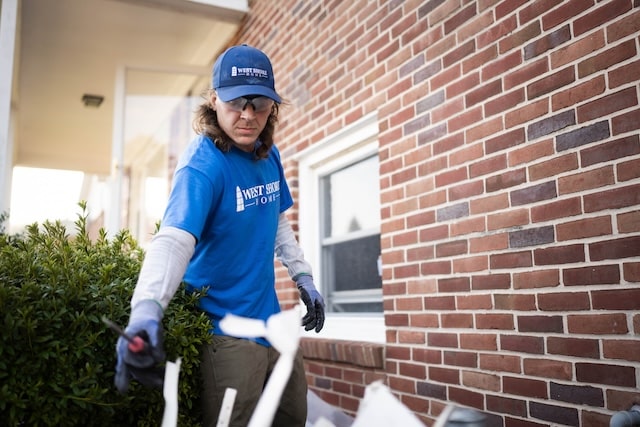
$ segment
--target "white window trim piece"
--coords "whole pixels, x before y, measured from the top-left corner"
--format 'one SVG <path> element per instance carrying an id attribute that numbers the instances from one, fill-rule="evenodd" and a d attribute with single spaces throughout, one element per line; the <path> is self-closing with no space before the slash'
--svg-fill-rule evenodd
<path id="1" fill-rule="evenodd" d="M 299 241 L 307 259 L 314 268 L 314 280 L 321 293 L 323 292 L 323 283 L 319 245 L 320 234 L 319 184 L 321 177 L 350 164 L 378 153 L 378 125 L 377 116 L 374 112 L 306 149 L 294 155 L 293 159 L 298 161 L 299 169 Z M 382 343 L 386 342 L 384 315 L 348 314 L 327 313 L 324 329 L 317 335 L 305 335 L 311 337 Z"/>

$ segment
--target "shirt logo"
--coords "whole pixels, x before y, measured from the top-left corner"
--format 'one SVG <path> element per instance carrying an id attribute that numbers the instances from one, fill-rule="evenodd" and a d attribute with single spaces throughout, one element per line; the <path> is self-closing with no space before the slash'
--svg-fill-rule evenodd
<path id="1" fill-rule="evenodd" d="M 264 205 L 275 202 L 279 199 L 280 181 L 274 181 L 269 183 L 242 189 L 238 186 L 236 188 L 236 212 L 241 212 L 252 206 Z"/>

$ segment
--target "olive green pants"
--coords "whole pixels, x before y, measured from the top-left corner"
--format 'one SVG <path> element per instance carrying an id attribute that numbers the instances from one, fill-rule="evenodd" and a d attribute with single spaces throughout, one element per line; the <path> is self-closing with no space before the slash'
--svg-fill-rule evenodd
<path id="1" fill-rule="evenodd" d="M 205 427 L 215 427 L 217 422 L 225 391 L 228 387 L 236 389 L 237 393 L 230 422 L 230 427 L 246 427 L 279 356 L 278 352 L 272 347 L 267 347 L 245 339 L 214 335 L 212 344 L 204 346 L 201 367 L 203 382 L 203 419 Z M 283 393 L 272 424 L 273 427 L 305 427 L 307 412 L 307 386 L 302 355 L 300 349 L 296 356 L 291 376 Z"/>

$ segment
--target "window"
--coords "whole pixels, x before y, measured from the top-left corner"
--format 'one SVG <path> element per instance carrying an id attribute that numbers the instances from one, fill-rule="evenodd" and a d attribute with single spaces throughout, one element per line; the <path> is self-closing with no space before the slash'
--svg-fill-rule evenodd
<path id="1" fill-rule="evenodd" d="M 320 259 L 323 275 L 328 312 L 353 313 L 369 312 L 374 313 L 382 313 L 381 278 L 378 263 L 380 252 L 380 236 L 379 167 L 378 156 L 374 155 L 354 163 L 320 178 L 321 255 Z"/>
<path id="2" fill-rule="evenodd" d="M 307 258 L 313 266 L 316 284 L 323 295 L 327 306 L 327 316 L 325 327 L 318 337 L 377 342 L 385 342 L 380 255 L 380 199 L 377 130 L 377 116 L 370 115 L 298 154 L 300 181 L 300 242 Z"/>

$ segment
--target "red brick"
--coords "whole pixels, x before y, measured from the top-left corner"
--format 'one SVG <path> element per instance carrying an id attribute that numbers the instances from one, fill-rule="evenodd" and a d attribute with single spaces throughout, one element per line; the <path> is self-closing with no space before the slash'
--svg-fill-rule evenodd
<path id="1" fill-rule="evenodd" d="M 509 159 L 509 166 L 512 167 L 533 161 L 537 159 L 543 158 L 552 154 L 555 152 L 554 148 L 553 139 L 546 139 L 538 142 L 525 144 L 522 148 L 512 150 L 508 153 Z"/>
<path id="2" fill-rule="evenodd" d="M 525 209 L 518 209 L 514 210 L 510 210 L 490 215 L 487 218 L 487 230 L 493 230 L 504 229 L 512 227 L 525 225 L 529 223 L 529 212 Z"/>
<path id="3" fill-rule="evenodd" d="M 620 360 L 640 362 L 640 340 L 603 340 L 603 356 L 608 359 L 616 359 Z"/>
<path id="4" fill-rule="evenodd" d="M 528 41 L 536 37 L 541 34 L 540 24 L 539 21 L 535 21 L 506 37 L 500 40 L 498 45 L 500 54 L 503 54 L 512 49 L 522 46 Z"/>
<path id="5" fill-rule="evenodd" d="M 558 189 L 560 195 L 585 191 L 614 184 L 615 180 L 613 166 L 606 166 L 601 168 L 558 178 Z"/>
<path id="6" fill-rule="evenodd" d="M 480 217 L 476 217 L 474 218 L 460 219 L 451 225 L 451 237 L 460 236 L 465 236 L 469 234 L 476 233 L 481 233 L 486 231 L 485 226 L 484 218 Z"/>
<path id="7" fill-rule="evenodd" d="M 592 304 L 594 310 L 640 310 L 640 288 L 636 287 L 632 289 L 617 289 L 596 291 L 592 291 Z"/>
<path id="8" fill-rule="evenodd" d="M 425 344 L 425 333 L 417 331 L 412 331 L 398 330 L 398 342 L 401 344 Z"/>
<path id="9" fill-rule="evenodd" d="M 617 169 L 617 174 L 619 182 L 624 182 L 635 178 L 640 177 L 640 159 L 636 159 L 618 164 Z"/>
<path id="10" fill-rule="evenodd" d="M 535 265 L 554 265 L 572 263 L 581 262 L 585 261 L 584 245 L 579 244 L 565 246 L 551 247 L 541 249 L 537 249 L 534 251 Z"/>
<path id="11" fill-rule="evenodd" d="M 525 92 L 523 88 L 519 88 L 489 101 L 484 104 L 484 109 L 485 117 L 489 117 L 493 115 L 501 113 L 508 110 L 525 101 Z"/>
<path id="12" fill-rule="evenodd" d="M 467 109 L 474 105 L 478 103 L 483 102 L 492 97 L 502 92 L 502 84 L 500 79 L 497 79 L 484 85 L 478 87 L 465 95 L 465 105 Z"/>
<path id="13" fill-rule="evenodd" d="M 556 219 L 567 218 L 578 215 L 582 212 L 582 202 L 580 197 L 571 197 L 573 198 L 564 199 L 537 206 L 531 207 L 531 221 L 534 223 L 547 221 Z"/>
<path id="14" fill-rule="evenodd" d="M 410 326 L 414 328 L 435 328 L 439 327 L 439 317 L 434 314 L 427 314 L 422 313 L 418 314 L 411 314 L 409 317 L 409 322 L 407 326 Z"/>
<path id="15" fill-rule="evenodd" d="M 445 368 L 430 366 L 429 371 L 428 378 L 432 381 L 434 381 L 449 384 L 460 384 L 459 369 L 453 369 Z"/>
<path id="16" fill-rule="evenodd" d="M 508 207 L 508 196 L 503 193 L 500 194 L 492 195 L 485 197 L 477 198 L 470 201 L 470 210 L 471 214 L 477 214 L 489 212 L 493 212 L 499 210 L 504 209 Z"/>
<path id="17" fill-rule="evenodd" d="M 470 281 L 468 277 L 453 277 L 449 278 L 442 278 L 438 279 L 438 291 L 443 293 L 456 292 L 468 292 L 470 289 Z"/>
<path id="18" fill-rule="evenodd" d="M 495 334 L 489 333 L 472 333 L 468 334 L 462 333 L 460 335 L 460 349 L 479 350 L 497 350 L 497 339 Z"/>
<path id="19" fill-rule="evenodd" d="M 483 81 L 484 79 L 484 70 L 483 66 L 497 58 L 497 48 L 494 44 L 475 54 L 470 56 L 462 62 L 462 72 L 464 75 L 468 74 L 472 71 L 483 68 Z M 490 79 L 495 77 L 495 75 L 491 75 Z"/>
<path id="20" fill-rule="evenodd" d="M 458 348 L 458 341 L 457 334 L 453 333 L 435 332 L 429 332 L 427 335 L 427 344 L 432 347 Z"/>
<path id="21" fill-rule="evenodd" d="M 606 28 L 608 42 L 611 43 L 630 35 L 637 35 L 640 31 L 640 12 L 637 11 L 621 19 L 615 21 Z"/>
<path id="22" fill-rule="evenodd" d="M 532 255 L 530 251 L 525 251 L 523 252 L 513 252 L 509 253 L 499 254 L 490 255 L 490 267 L 493 269 L 507 269 L 523 267 L 532 267 Z"/>
<path id="23" fill-rule="evenodd" d="M 576 363 L 575 367 L 576 371 L 576 380 L 581 383 L 600 384 L 634 388 L 637 386 L 634 374 L 635 368 L 628 366 L 588 363 Z"/>
<path id="24" fill-rule="evenodd" d="M 456 32 L 458 36 L 460 41 L 465 40 L 469 38 L 474 38 L 483 31 L 487 28 L 494 24 L 494 15 L 491 11 L 487 11 L 483 13 L 479 12 L 469 21 L 459 28 Z"/>
<path id="25" fill-rule="evenodd" d="M 506 375 L 503 379 L 503 393 L 525 397 L 547 399 L 548 397 L 546 384 L 544 381 L 515 377 L 507 377 Z"/>
<path id="26" fill-rule="evenodd" d="M 636 76 L 640 75 L 640 61 L 635 61 L 630 63 L 614 69 L 608 72 L 609 87 L 613 89 L 626 84 L 634 82 L 637 82 L 638 77 Z"/>
<path id="27" fill-rule="evenodd" d="M 604 92 L 606 87 L 604 76 L 600 75 L 588 81 L 580 83 L 575 86 L 559 92 L 552 95 L 551 101 L 552 103 L 552 111 L 555 111 L 563 109 L 567 107 L 579 104 Z"/>
<path id="28" fill-rule="evenodd" d="M 550 60 L 551 68 L 555 69 L 563 66 L 578 59 L 586 57 L 593 52 L 602 49 L 605 45 L 605 40 L 604 31 L 600 30 L 585 36 L 562 48 L 556 50 L 550 53 Z"/>
<path id="29" fill-rule="evenodd" d="M 507 165 L 506 160 L 506 154 L 498 154 L 500 155 L 493 156 L 477 162 L 470 165 L 469 169 L 469 173 L 470 177 L 474 178 L 480 176 L 485 175 L 501 170 L 505 169 Z"/>
<path id="30" fill-rule="evenodd" d="M 401 311 L 417 311 L 422 310 L 422 299 L 419 297 L 410 297 L 406 298 L 400 297 L 395 297 L 395 306 L 396 310 Z"/>
<path id="31" fill-rule="evenodd" d="M 585 292 L 560 292 L 556 293 L 546 293 L 538 295 L 538 305 L 540 310 L 547 311 L 557 311 L 561 312 L 570 311 L 586 311 L 590 309 L 590 305 L 589 294 Z"/>
<path id="32" fill-rule="evenodd" d="M 595 261 L 615 259 L 622 259 L 640 256 L 640 236 L 616 238 L 606 241 L 597 242 L 589 244 L 589 252 L 591 260 Z M 640 298 L 637 303 L 640 307 Z"/>
<path id="33" fill-rule="evenodd" d="M 577 153 L 570 153 L 568 154 L 559 156 L 536 164 L 529 167 L 529 181 L 531 182 L 552 176 L 560 175 L 564 172 L 567 172 L 578 168 Z"/>
<path id="34" fill-rule="evenodd" d="M 446 87 L 446 99 L 452 99 L 459 95 L 475 88 L 479 85 L 480 81 L 479 72 L 474 72 L 451 84 Z M 464 111 L 461 107 L 459 111 Z"/>
<path id="35" fill-rule="evenodd" d="M 527 402 L 521 399 L 513 399 L 504 397 L 500 395 L 493 395 L 487 394 L 487 410 L 498 413 L 512 415 L 521 418 L 526 418 L 528 415 Z"/>
<path id="36" fill-rule="evenodd" d="M 556 233 L 557 241 L 563 241 L 597 236 L 608 235 L 612 233 L 612 228 L 611 219 L 608 215 L 599 217 L 581 219 L 556 225 Z"/>
<path id="37" fill-rule="evenodd" d="M 493 297 L 489 294 L 481 294 L 479 295 L 458 295 L 456 298 L 456 305 L 458 310 L 489 310 L 493 308 Z M 472 289 L 476 290 L 476 285 L 475 287 L 476 280 L 473 281 Z"/>
<path id="38" fill-rule="evenodd" d="M 500 377 L 496 374 L 467 371 L 462 372 L 463 377 L 462 382 L 464 386 L 474 389 L 486 390 L 491 391 L 498 392 L 501 386 L 500 381 Z"/>
<path id="39" fill-rule="evenodd" d="M 513 315 L 511 314 L 477 313 L 475 317 L 476 322 L 475 323 L 476 328 L 482 330 L 486 329 L 509 330 L 515 330 Z"/>
<path id="40" fill-rule="evenodd" d="M 473 315 L 469 313 L 442 313 L 441 316 L 441 327 L 446 328 L 452 328 L 457 329 L 459 328 L 472 329 L 474 325 L 473 319 Z"/>
<path id="41" fill-rule="evenodd" d="M 495 12 L 497 20 L 498 20 L 510 14 L 528 1 L 524 0 L 507 0 L 499 3 L 496 7 Z"/>
<path id="42" fill-rule="evenodd" d="M 508 275 L 504 274 L 490 274 L 486 275 L 476 275 L 472 277 L 472 290 L 484 290 L 507 289 L 510 287 L 510 279 Z M 487 267 L 485 263 L 485 270 Z"/>
<path id="43" fill-rule="evenodd" d="M 514 289 L 530 289 L 541 288 L 556 287 L 560 285 L 559 273 L 557 269 L 553 269 L 551 270 L 536 270 L 524 272 L 518 272 L 513 274 L 513 285 Z"/>
<path id="44" fill-rule="evenodd" d="M 640 402 L 640 389 L 630 390 L 622 390 L 608 389 L 606 392 L 608 406 L 611 410 L 618 411 L 625 411 L 629 409 L 629 402 Z"/>
<path id="45" fill-rule="evenodd" d="M 628 213 L 619 214 L 617 217 L 618 231 L 621 233 L 628 233 L 640 231 L 640 211 L 626 212 Z"/>
<path id="46" fill-rule="evenodd" d="M 512 15 L 494 25 L 495 26 L 490 27 L 484 32 L 478 35 L 477 40 L 478 42 L 476 47 L 480 49 L 492 44 L 498 40 L 502 39 L 506 35 L 512 33 L 516 29 L 518 24 L 516 15 Z"/>
<path id="47" fill-rule="evenodd" d="M 517 330 L 522 333 L 564 333 L 563 317 L 558 315 L 517 315 Z"/>
<path id="48" fill-rule="evenodd" d="M 629 40 L 613 47 L 595 56 L 586 59 L 578 63 L 578 77 L 583 78 L 591 74 L 605 69 L 622 62 L 637 55 L 636 45 L 634 40 Z"/>
<path id="49" fill-rule="evenodd" d="M 608 284 L 606 285 L 617 284 L 620 282 L 620 270 L 617 264 L 611 265 L 597 265 L 586 267 L 582 267 L 567 269 L 563 273 L 563 281 L 566 286 L 583 286 Z"/>
<path id="50" fill-rule="evenodd" d="M 448 126 L 449 132 L 454 132 L 461 129 L 468 127 L 474 124 L 482 121 L 482 106 L 478 106 L 470 110 L 462 110 L 461 114 L 448 120 Z"/>
<path id="51" fill-rule="evenodd" d="M 486 192 L 492 192 L 500 190 L 519 185 L 526 182 L 526 171 L 523 167 L 522 169 L 513 170 L 503 173 L 487 178 L 486 183 Z"/>
<path id="52" fill-rule="evenodd" d="M 554 354 L 568 356 L 573 356 L 583 358 L 600 358 L 600 353 L 598 340 L 594 339 L 578 338 L 550 337 L 547 340 L 547 345 L 549 353 Z"/>
<path id="53" fill-rule="evenodd" d="M 572 379 L 572 365 L 570 362 L 555 360 L 549 358 L 537 359 L 528 358 L 523 361 L 524 373 L 530 376 L 537 377 L 551 378 L 568 381 Z"/>
<path id="54" fill-rule="evenodd" d="M 532 83 L 527 86 L 527 98 L 530 100 L 554 91 L 560 88 L 571 84 L 575 79 L 574 67 L 567 67 L 541 79 Z"/>
<path id="55" fill-rule="evenodd" d="M 636 92 L 636 88 L 631 87 L 603 97 L 578 107 L 577 112 L 578 122 L 580 123 L 596 119 L 602 117 L 606 117 L 617 111 L 638 105 L 638 100 Z"/>
<path id="56" fill-rule="evenodd" d="M 509 112 L 505 116 L 505 128 L 508 129 L 542 116 L 548 113 L 549 109 L 549 101 L 546 99 L 541 99 L 534 102 L 527 102 L 524 106 Z"/>
<path id="57" fill-rule="evenodd" d="M 461 61 L 465 58 L 471 55 L 476 52 L 475 45 L 475 39 L 471 39 L 463 44 L 453 49 L 448 50 L 445 54 L 442 59 L 443 68 L 447 68 Z"/>
<path id="58" fill-rule="evenodd" d="M 455 298 L 452 296 L 426 296 L 424 299 L 425 310 L 455 310 Z"/>
<path id="59" fill-rule="evenodd" d="M 504 354 L 486 354 L 480 353 L 480 369 L 491 372 L 502 372 L 521 373 L 521 357 L 519 356 Z"/>
<path id="60" fill-rule="evenodd" d="M 426 372 L 426 368 L 424 365 L 420 365 L 412 363 L 401 363 L 397 366 L 399 366 L 399 374 L 411 378 L 425 378 Z"/>
<path id="61" fill-rule="evenodd" d="M 552 10 L 542 17 L 543 28 L 545 31 L 556 26 L 569 21 L 582 12 L 590 8 L 593 4 L 593 0 L 571 0 L 567 2 L 563 2 L 563 5 Z"/>
<path id="62" fill-rule="evenodd" d="M 462 258 L 453 260 L 453 272 L 457 274 L 473 272 L 484 271 L 488 268 L 488 259 L 486 255 L 475 256 Z"/>
<path id="63" fill-rule="evenodd" d="M 476 16 L 477 12 L 475 2 L 470 4 L 466 7 L 458 12 L 450 18 L 444 22 L 444 27 L 445 35 L 453 31 L 460 26 L 471 19 Z"/>
<path id="64" fill-rule="evenodd" d="M 636 134 L 625 138 L 622 138 L 604 143 L 581 151 L 581 163 L 582 167 L 585 167 L 602 162 L 607 162 L 640 154 L 640 136 Z"/>
<path id="65" fill-rule="evenodd" d="M 452 152 L 449 157 L 449 167 L 452 168 L 469 163 L 474 162 L 482 158 L 484 154 L 483 149 L 482 143 L 477 143 L 473 144 L 467 144 L 467 146 L 459 150 Z"/>
<path id="66" fill-rule="evenodd" d="M 530 336 L 522 334 L 513 335 L 501 334 L 501 350 L 506 351 L 511 351 L 534 354 L 543 354 L 544 350 L 544 338 L 539 336 Z"/>
<path id="67" fill-rule="evenodd" d="M 505 233 L 501 233 L 499 234 L 487 235 L 479 237 L 471 238 L 469 242 L 470 246 L 469 250 L 472 253 L 477 253 L 493 251 L 500 250 L 504 250 L 508 248 L 508 235 Z"/>
<path id="68" fill-rule="evenodd" d="M 587 14 L 576 19 L 573 23 L 574 36 L 578 36 L 606 23 L 630 10 L 631 6 L 630 2 L 627 0 L 611 0 L 608 1 L 600 7 L 595 9 Z"/>
<path id="69" fill-rule="evenodd" d="M 623 264 L 623 275 L 625 280 L 631 282 L 640 282 L 640 262 L 631 262 Z"/>
<path id="70" fill-rule="evenodd" d="M 610 209 L 621 208 L 640 204 L 640 184 L 610 189 L 601 192 L 589 194 L 584 196 L 584 208 L 585 212 L 595 212 L 606 209 Z"/>
<path id="71" fill-rule="evenodd" d="M 533 295 L 509 293 L 511 294 L 494 294 L 495 304 L 495 309 L 500 310 L 523 311 L 537 311 L 538 309 L 535 296 Z"/>
<path id="72" fill-rule="evenodd" d="M 500 68 L 495 72 L 498 74 L 504 74 L 506 70 L 510 70 L 504 77 L 504 81 L 505 91 L 531 80 L 545 73 L 549 70 L 548 65 L 548 61 L 545 59 L 540 59 L 534 62 L 528 64 L 519 69 L 514 69 L 522 60 L 520 52 L 514 52 L 496 63 L 495 68 L 499 63 Z M 492 64 L 487 67 L 494 67 Z M 484 70 L 483 72 L 483 81 L 484 79 Z"/>

